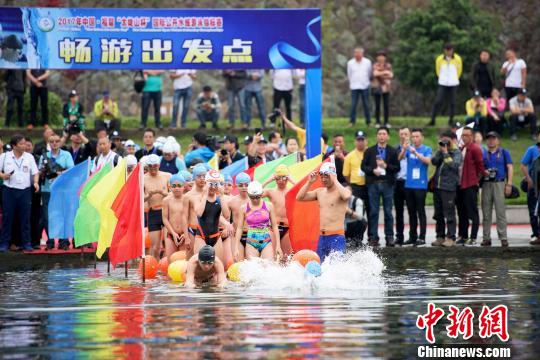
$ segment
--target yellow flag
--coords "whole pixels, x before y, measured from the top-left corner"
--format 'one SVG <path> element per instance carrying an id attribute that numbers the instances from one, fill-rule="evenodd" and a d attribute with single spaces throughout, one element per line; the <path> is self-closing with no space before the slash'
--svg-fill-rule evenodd
<path id="1" fill-rule="evenodd" d="M 310 159 L 292 165 L 288 167 L 291 178 L 296 182 L 298 182 L 315 169 L 322 161 L 322 155 L 318 155 Z M 292 187 L 292 184 L 289 183 L 289 187 Z"/>
<path id="2" fill-rule="evenodd" d="M 208 162 L 209 165 L 212 169 L 217 170 L 219 171 L 219 167 L 218 156 L 216 152 L 215 154 Z"/>
<path id="3" fill-rule="evenodd" d="M 111 208 L 113 202 L 120 191 L 126 180 L 126 163 L 124 159 L 120 159 L 116 167 L 102 178 L 92 189 L 88 195 L 88 199 L 91 205 L 98 211 L 100 219 L 100 225 L 98 241 L 98 245 L 96 253 L 97 257 L 101 258 L 106 249 L 110 246 L 113 234 L 117 223 L 117 219 Z"/>

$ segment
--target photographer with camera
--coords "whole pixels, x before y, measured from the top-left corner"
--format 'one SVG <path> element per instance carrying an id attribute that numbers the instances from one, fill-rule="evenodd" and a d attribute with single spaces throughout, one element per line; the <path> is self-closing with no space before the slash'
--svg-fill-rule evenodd
<path id="1" fill-rule="evenodd" d="M 79 133 L 85 130 L 85 119 L 83 113 L 84 112 L 83 107 L 79 102 L 78 94 L 77 94 L 76 90 L 72 90 L 69 95 L 69 101 L 65 104 L 63 108 L 63 121 L 64 131 L 70 135 Z"/>
<path id="2" fill-rule="evenodd" d="M 513 174 L 513 164 L 511 156 L 508 150 L 500 147 L 500 135 L 493 131 L 486 135 L 488 149 L 483 151 L 483 160 L 485 168 L 481 189 L 481 204 L 483 216 L 483 237 L 482 246 L 491 246 L 491 236 L 492 214 L 493 207 L 495 207 L 496 220 L 498 237 L 503 247 L 508 247 L 505 197 L 510 196 L 512 192 Z"/>
<path id="3" fill-rule="evenodd" d="M 256 129 L 256 133 L 253 137 L 253 140 L 249 146 L 248 151 L 248 166 L 252 167 L 256 165 L 261 162 L 265 163 L 270 161 L 275 160 L 272 156 L 267 150 L 267 146 L 268 142 L 264 137 L 260 129 Z"/>
<path id="4" fill-rule="evenodd" d="M 54 248 L 54 239 L 48 236 L 48 205 L 50 198 L 50 188 L 55 179 L 64 171 L 74 166 L 74 162 L 71 154 L 67 151 L 60 149 L 61 138 L 56 134 L 54 134 L 49 137 L 49 145 L 51 150 L 46 152 L 40 157 L 39 164 L 40 179 L 41 183 L 42 209 L 40 222 L 42 228 L 39 230 L 45 229 L 48 238 L 47 243 L 47 250 L 50 250 Z M 69 250 L 69 239 L 59 239 L 59 249 L 64 250 Z"/>
<path id="5" fill-rule="evenodd" d="M 230 165 L 236 161 L 241 160 L 244 156 L 238 149 L 238 140 L 236 136 L 232 135 L 226 135 L 220 143 L 222 143 L 224 147 L 220 150 L 219 154 L 219 168 L 220 170 Z"/>
<path id="6" fill-rule="evenodd" d="M 209 141 L 214 139 L 208 137 L 205 133 L 201 132 L 196 132 L 193 136 L 192 143 L 188 147 L 188 151 L 185 155 L 184 160 L 187 167 L 190 167 L 195 159 L 199 159 L 203 162 L 207 162 L 215 155 L 213 145 L 212 147 Z"/>
<path id="7" fill-rule="evenodd" d="M 458 139 L 453 132 L 449 131 L 441 135 L 438 143 L 439 149 L 431 159 L 431 163 L 436 167 L 434 175 L 430 180 L 431 185 L 429 185 L 433 191 L 434 209 L 434 218 L 436 222 L 436 240 L 432 242 L 432 246 L 454 246 L 456 235 L 456 219 L 455 206 L 456 194 L 460 179 L 460 168 L 462 161 L 462 155 L 455 143 Z"/>
<path id="8" fill-rule="evenodd" d="M 68 136 L 72 144 L 68 146 L 64 146 L 64 149 L 70 153 L 74 163 L 76 165 L 85 161 L 89 158 L 95 157 L 96 155 L 97 142 L 94 140 L 89 140 L 82 131 L 77 134 L 68 135 L 68 133 L 64 132 L 61 140 L 61 144 L 66 144 Z"/>
<path id="9" fill-rule="evenodd" d="M 213 129 L 218 129 L 217 121 L 218 122 L 220 115 L 221 104 L 218 95 L 214 92 L 210 86 L 207 85 L 203 87 L 203 91 L 198 95 L 196 103 L 196 112 L 198 119 L 200 123 L 200 129 L 206 128 L 206 122 L 211 120 Z"/>
<path id="10" fill-rule="evenodd" d="M 115 131 L 119 131 L 120 127 L 119 110 L 117 102 L 113 101 L 108 90 L 103 92 L 103 97 L 95 103 L 94 108 L 94 115 L 95 117 L 94 126 L 96 130 L 102 128 L 106 129 L 108 133 Z"/>

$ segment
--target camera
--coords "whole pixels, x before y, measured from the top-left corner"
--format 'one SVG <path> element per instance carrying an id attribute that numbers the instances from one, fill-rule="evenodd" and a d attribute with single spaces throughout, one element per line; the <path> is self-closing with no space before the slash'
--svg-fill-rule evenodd
<path id="1" fill-rule="evenodd" d="M 485 170 L 489 171 L 487 176 L 484 176 L 484 181 L 494 182 L 496 178 L 497 173 L 497 169 L 495 168 L 489 168 Z"/>
<path id="2" fill-rule="evenodd" d="M 64 131 L 69 135 L 79 134 L 82 130 L 79 124 L 78 120 L 70 120 L 66 125 Z"/>
<path id="3" fill-rule="evenodd" d="M 44 183 L 46 179 L 51 180 L 57 177 L 58 177 L 58 173 L 59 171 L 63 171 L 64 169 L 55 162 L 48 158 L 45 153 L 43 156 L 42 167 L 40 175 L 42 185 Z"/>
<path id="4" fill-rule="evenodd" d="M 277 108 L 275 109 L 274 109 L 272 113 L 267 117 L 270 121 L 271 123 L 275 124 L 276 121 L 278 117 L 281 117 L 282 113 L 283 112 L 279 109 Z"/>
<path id="5" fill-rule="evenodd" d="M 225 156 L 229 155 L 228 154 L 227 150 L 223 149 L 221 149 L 220 152 L 221 156 L 225 157 Z"/>
<path id="6" fill-rule="evenodd" d="M 450 142 L 446 140 L 442 140 L 438 142 L 438 145 L 441 147 L 448 147 L 450 143 L 448 143 Z"/>

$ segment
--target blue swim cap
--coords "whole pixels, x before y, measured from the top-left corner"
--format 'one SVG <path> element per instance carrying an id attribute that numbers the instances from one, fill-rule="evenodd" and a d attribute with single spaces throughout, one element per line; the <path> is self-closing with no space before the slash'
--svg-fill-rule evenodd
<path id="1" fill-rule="evenodd" d="M 228 182 L 228 184 L 232 184 L 233 182 L 233 180 L 231 176 L 227 174 L 223 175 L 224 177 L 224 181 L 227 185 Z"/>
<path id="2" fill-rule="evenodd" d="M 199 163 L 193 168 L 192 173 L 193 177 L 196 177 L 200 175 L 206 175 L 207 171 L 208 171 L 205 165 L 201 163 Z"/>
<path id="3" fill-rule="evenodd" d="M 320 276 L 322 272 L 321 267 L 319 263 L 313 260 L 310 260 L 305 266 L 305 273 L 316 277 Z"/>
<path id="4" fill-rule="evenodd" d="M 175 182 L 179 182 L 183 185 L 185 182 L 185 180 L 183 176 L 179 173 L 172 175 L 169 181 L 169 184 L 173 184 Z"/>
<path id="5" fill-rule="evenodd" d="M 251 179 L 249 175 L 244 172 L 240 172 L 236 177 L 235 181 L 236 185 L 241 184 L 249 184 L 251 181 Z"/>
<path id="6" fill-rule="evenodd" d="M 188 182 L 193 181 L 193 177 L 191 173 L 190 172 L 186 170 L 181 170 L 179 174 L 184 178 L 184 180 Z"/>

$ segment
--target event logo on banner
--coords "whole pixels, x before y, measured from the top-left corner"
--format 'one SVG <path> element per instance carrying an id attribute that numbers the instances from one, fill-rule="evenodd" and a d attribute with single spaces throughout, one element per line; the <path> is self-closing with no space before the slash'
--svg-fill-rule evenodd
<path id="1" fill-rule="evenodd" d="M 251 9 L 239 10 L 127 9 L 100 9 L 0 7 L 0 68 L 97 69 L 179 69 L 184 68 L 199 69 L 321 68 L 321 18 L 319 9 Z"/>

